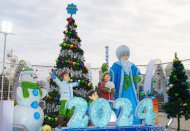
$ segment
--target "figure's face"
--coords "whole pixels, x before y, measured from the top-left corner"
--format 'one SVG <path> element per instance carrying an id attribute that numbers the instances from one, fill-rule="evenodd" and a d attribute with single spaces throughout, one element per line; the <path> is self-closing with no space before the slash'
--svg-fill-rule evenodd
<path id="1" fill-rule="evenodd" d="M 110 81 L 110 74 L 105 74 L 104 79 L 104 81 Z"/>
<path id="2" fill-rule="evenodd" d="M 38 78 L 36 73 L 32 72 L 30 73 L 22 74 L 21 77 L 21 81 L 28 81 L 33 83 L 37 83 Z"/>
<path id="3" fill-rule="evenodd" d="M 121 57 L 121 59 L 128 60 L 128 58 L 129 58 L 127 54 L 123 54 Z"/>
<path id="4" fill-rule="evenodd" d="M 68 81 L 70 80 L 70 78 L 69 74 L 64 74 L 63 79 L 63 80 Z"/>
<path id="5" fill-rule="evenodd" d="M 97 92 L 96 92 L 92 94 L 93 95 L 88 97 L 92 100 L 95 100 L 100 97 L 98 96 Z"/>

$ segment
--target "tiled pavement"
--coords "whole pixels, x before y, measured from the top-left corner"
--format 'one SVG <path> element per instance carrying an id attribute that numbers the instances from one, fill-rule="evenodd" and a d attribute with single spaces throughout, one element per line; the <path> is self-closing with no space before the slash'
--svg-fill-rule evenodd
<path id="1" fill-rule="evenodd" d="M 185 121 L 185 119 L 183 118 L 180 119 L 181 123 L 180 121 L 181 131 L 190 131 L 190 120 Z M 167 119 L 167 115 L 164 113 L 159 113 L 158 117 L 159 123 L 159 125 L 166 126 L 166 125 L 169 121 L 169 119 Z M 178 119 L 174 118 L 170 126 L 171 126 L 171 131 L 175 131 L 177 128 L 177 120 Z"/>

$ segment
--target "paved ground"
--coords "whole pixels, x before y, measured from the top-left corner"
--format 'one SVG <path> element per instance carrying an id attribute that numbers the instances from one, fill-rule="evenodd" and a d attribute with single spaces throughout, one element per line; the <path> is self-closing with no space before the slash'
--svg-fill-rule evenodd
<path id="1" fill-rule="evenodd" d="M 158 117 L 159 123 L 159 125 L 166 126 L 169 121 L 169 119 L 167 119 L 167 115 L 164 113 L 159 113 Z M 181 118 L 181 123 L 180 121 L 181 127 L 181 131 L 190 131 L 190 120 L 185 121 L 185 119 L 183 118 Z M 171 126 L 171 131 L 175 131 L 177 128 L 177 120 L 178 119 L 174 118 L 170 126 Z"/>

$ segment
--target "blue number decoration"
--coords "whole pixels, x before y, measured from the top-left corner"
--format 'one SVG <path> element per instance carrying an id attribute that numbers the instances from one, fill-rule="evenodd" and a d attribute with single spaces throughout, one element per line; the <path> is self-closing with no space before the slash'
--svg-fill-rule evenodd
<path id="1" fill-rule="evenodd" d="M 143 119 L 144 121 L 143 123 L 146 125 L 155 125 L 155 123 L 154 119 L 156 118 L 156 114 L 153 110 L 153 104 L 151 99 L 150 98 L 146 98 L 144 99 L 140 102 L 139 103 L 137 107 L 135 112 L 136 116 L 140 119 Z"/>
<path id="2" fill-rule="evenodd" d="M 117 110 L 121 108 L 120 114 L 117 120 L 117 125 L 118 127 L 127 126 L 131 126 L 133 123 L 133 118 L 134 118 L 132 114 L 130 114 L 132 110 L 132 104 L 130 100 L 126 98 L 119 98 L 114 102 L 113 107 L 113 108 L 117 109 Z"/>
<path id="3" fill-rule="evenodd" d="M 105 127 L 108 123 L 110 121 L 111 115 L 111 111 L 110 104 L 106 100 L 102 98 L 100 98 L 96 99 L 91 105 L 90 110 L 90 117 L 93 124 L 97 127 Z"/>
<path id="4" fill-rule="evenodd" d="M 67 124 L 68 127 L 71 128 L 86 128 L 88 125 L 88 117 L 89 116 L 85 115 L 88 105 L 87 107 L 87 102 L 82 98 L 78 97 L 74 97 L 70 99 L 69 99 L 66 104 L 66 108 L 68 109 L 72 109 L 73 106 L 75 109 L 74 113 L 70 120 Z"/>

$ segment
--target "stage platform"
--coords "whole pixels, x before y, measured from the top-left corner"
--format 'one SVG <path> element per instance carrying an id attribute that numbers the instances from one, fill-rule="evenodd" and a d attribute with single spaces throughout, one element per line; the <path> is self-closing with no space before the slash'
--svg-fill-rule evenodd
<path id="1" fill-rule="evenodd" d="M 52 131 L 164 131 L 164 127 L 162 126 L 132 126 L 130 127 L 120 127 L 122 128 L 114 127 L 110 127 L 100 128 L 96 128 L 92 127 L 84 128 L 70 129 L 66 127 L 64 127 L 60 129 L 57 128 Z"/>

